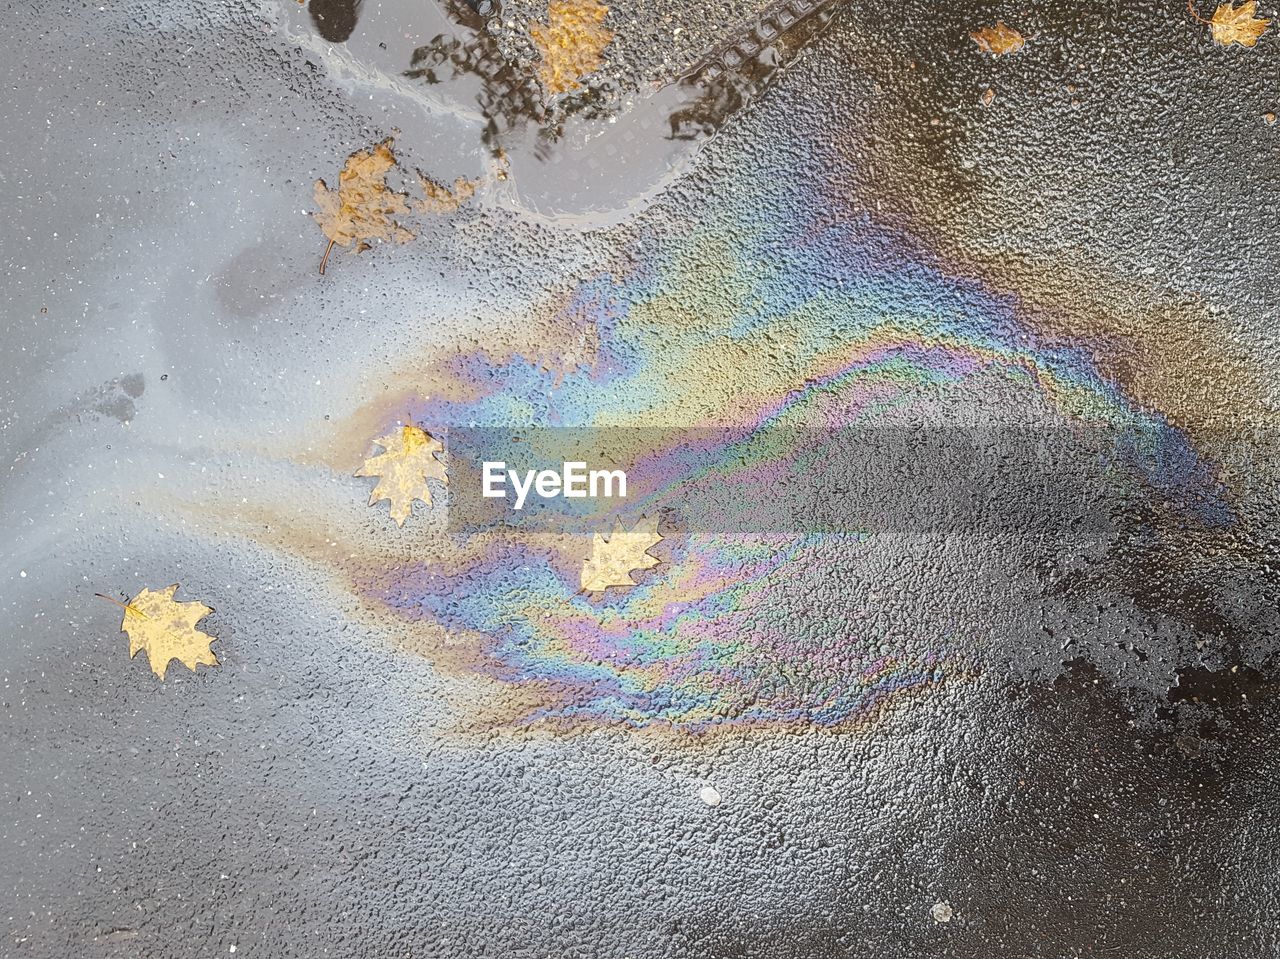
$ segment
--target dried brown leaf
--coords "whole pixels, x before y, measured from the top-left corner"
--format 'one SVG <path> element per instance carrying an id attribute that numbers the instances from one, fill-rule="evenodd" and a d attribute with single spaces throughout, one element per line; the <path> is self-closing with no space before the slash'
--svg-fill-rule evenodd
<path id="1" fill-rule="evenodd" d="M 1231 2 L 1220 4 L 1209 22 L 1211 36 L 1215 43 L 1222 46 L 1228 46 L 1234 43 L 1246 47 L 1253 47 L 1272 21 L 1256 16 L 1257 0 L 1249 0 L 1238 7 Z"/>
<path id="2" fill-rule="evenodd" d="M 413 501 L 419 500 L 429 505 L 433 502 L 426 481 L 433 479 L 446 486 L 448 481 L 445 466 L 435 455 L 443 451 L 443 445 L 424 430 L 410 423 L 375 441 L 385 452 L 366 459 L 355 475 L 363 477 L 378 477 L 379 481 L 371 492 L 369 506 L 385 499 L 390 501 L 390 514 L 401 527 L 411 514 Z"/>
<path id="3" fill-rule="evenodd" d="M 588 592 L 599 592 L 612 587 L 631 587 L 636 585 L 631 575 L 632 571 L 650 569 L 661 562 L 646 551 L 663 540 L 658 531 L 658 517 L 646 518 L 642 518 L 629 531 L 617 520 L 607 541 L 598 533 L 594 534 L 592 554 L 584 562 L 580 578 L 581 589 Z"/>
<path id="4" fill-rule="evenodd" d="M 323 275 L 330 250 L 335 244 L 355 248 L 356 252 L 368 249 L 372 240 L 405 242 L 415 235 L 397 221 L 396 217 L 410 213 L 406 195 L 390 190 L 385 181 L 386 174 L 397 164 L 391 149 L 392 140 L 388 139 L 367 151 L 358 151 L 350 156 L 339 176 L 338 189 L 330 189 L 323 180 L 317 180 L 314 189 L 314 197 L 317 210 L 313 215 L 330 241 L 320 268 Z"/>
<path id="5" fill-rule="evenodd" d="M 582 78 L 600 68 L 603 52 L 613 38 L 613 33 L 602 23 L 610 8 L 594 0 L 551 0 L 548 10 L 548 22 L 531 25 L 530 34 L 542 57 L 538 75 L 546 91 L 553 95 L 578 89 Z"/>
<path id="6" fill-rule="evenodd" d="M 970 36 L 982 51 L 997 57 L 1016 52 L 1024 47 L 1026 40 L 1019 32 L 1001 21 L 992 26 L 984 27 L 976 31 L 971 32 Z"/>
<path id="7" fill-rule="evenodd" d="M 430 214 L 446 214 L 454 212 L 464 203 L 473 197 L 479 184 L 477 181 L 460 178 L 455 179 L 452 189 L 419 174 L 419 179 L 424 195 L 424 200 L 414 202 L 419 211 Z"/>
<path id="8" fill-rule="evenodd" d="M 145 650 L 152 670 L 159 679 L 164 679 L 169 663 L 175 659 L 194 671 L 197 665 L 218 666 L 218 660 L 210 648 L 213 637 L 195 628 L 198 622 L 214 611 L 200 602 L 177 602 L 174 597 L 179 585 L 175 584 L 160 590 L 145 588 L 125 605 L 112 600 L 125 609 L 121 629 L 130 639 L 130 658 Z"/>

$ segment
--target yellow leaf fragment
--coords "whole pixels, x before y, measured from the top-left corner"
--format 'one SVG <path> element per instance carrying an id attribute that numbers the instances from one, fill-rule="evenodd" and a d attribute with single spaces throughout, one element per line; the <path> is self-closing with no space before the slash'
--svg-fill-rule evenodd
<path id="1" fill-rule="evenodd" d="M 434 214 L 446 214 L 456 212 L 461 205 L 473 197 L 479 182 L 459 177 L 454 182 L 452 189 L 419 174 L 419 178 L 424 195 L 424 199 L 415 203 L 420 212 Z"/>
<path id="2" fill-rule="evenodd" d="M 580 80 L 600 67 L 604 50 L 612 40 L 614 34 L 602 23 L 610 8 L 594 0 L 551 0 L 548 10 L 548 23 L 534 23 L 530 29 L 531 36 L 541 55 L 539 77 L 547 92 L 553 95 L 577 89 L 581 86 Z"/>
<path id="3" fill-rule="evenodd" d="M 648 554 L 647 550 L 658 544 L 664 538 L 657 532 L 658 517 L 641 518 L 631 530 L 625 530 L 620 521 L 616 521 L 609 539 L 605 540 L 598 532 L 594 535 L 592 553 L 584 562 L 580 579 L 582 591 L 597 592 L 613 587 L 631 587 L 636 585 L 631 575 L 632 571 L 649 569 L 659 565 L 660 560 Z"/>
<path id="4" fill-rule="evenodd" d="M 214 611 L 200 602 L 177 602 L 174 598 L 178 583 L 157 591 L 145 588 L 126 605 L 121 630 L 128 635 L 130 642 L 129 654 L 132 659 L 141 650 L 146 650 L 152 671 L 163 680 L 169 663 L 175 659 L 194 671 L 197 665 L 218 666 L 218 661 L 210 647 L 213 637 L 196 629 L 196 623 Z"/>
<path id="5" fill-rule="evenodd" d="M 984 27 L 976 31 L 971 32 L 970 36 L 982 51 L 997 57 L 1016 52 L 1025 45 L 1025 38 L 1018 32 L 1001 21 L 992 26 Z"/>
<path id="6" fill-rule="evenodd" d="M 384 499 L 389 500 L 391 516 L 401 527 L 411 514 L 413 501 L 420 500 L 429 505 L 433 502 L 426 481 L 431 478 L 447 486 L 447 475 L 443 464 L 435 455 L 443 450 L 443 445 L 419 427 L 409 424 L 375 441 L 385 452 L 366 459 L 355 475 L 380 477 L 368 500 L 370 506 Z"/>
<path id="7" fill-rule="evenodd" d="M 1233 43 L 1252 48 L 1272 21 L 1256 16 L 1257 0 L 1250 0 L 1237 7 L 1231 2 L 1223 3 L 1218 6 L 1209 23 L 1212 38 L 1215 43 L 1222 46 L 1228 46 Z"/>
<path id="8" fill-rule="evenodd" d="M 314 184 L 314 201 L 318 210 L 312 215 L 330 241 L 320 268 L 322 275 L 330 251 L 335 244 L 349 247 L 355 245 L 357 253 L 366 248 L 372 240 L 406 242 L 415 235 L 397 222 L 395 218 L 410 212 L 406 195 L 390 190 L 385 181 L 386 174 L 397 164 L 391 149 L 392 140 L 388 139 L 367 151 L 359 151 L 351 155 L 339 175 L 338 189 L 330 189 L 322 178 Z"/>

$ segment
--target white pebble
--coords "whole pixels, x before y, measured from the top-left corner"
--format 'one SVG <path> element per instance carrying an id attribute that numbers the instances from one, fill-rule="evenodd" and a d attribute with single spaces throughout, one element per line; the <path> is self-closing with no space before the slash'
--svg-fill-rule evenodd
<path id="1" fill-rule="evenodd" d="M 721 795 L 718 790 L 713 787 L 708 785 L 701 788 L 699 792 L 699 798 L 707 805 L 713 807 L 718 806 L 721 801 Z"/>
<path id="2" fill-rule="evenodd" d="M 954 913 L 953 907 L 947 902 L 943 901 L 934 904 L 931 909 L 931 914 L 935 921 L 942 923 L 950 922 L 953 917 Z"/>

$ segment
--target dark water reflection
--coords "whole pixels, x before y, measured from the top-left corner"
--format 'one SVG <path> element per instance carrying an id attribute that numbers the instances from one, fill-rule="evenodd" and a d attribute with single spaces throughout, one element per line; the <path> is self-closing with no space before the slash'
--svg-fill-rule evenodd
<path id="1" fill-rule="evenodd" d="M 335 43 L 343 43 L 352 36 L 360 16 L 360 9 L 364 0 L 310 0 L 308 10 L 313 24 L 320 35 L 325 39 Z M 464 4 L 450 4 L 450 6 L 462 6 L 478 17 L 486 17 L 497 11 L 497 4 L 490 0 L 465 0 Z"/>
<path id="2" fill-rule="evenodd" d="M 484 139 L 489 147 L 509 146 L 502 142 L 504 133 L 532 125 L 538 128 L 537 151 L 541 159 L 548 159 L 551 145 L 563 138 L 568 118 L 597 120 L 613 118 L 622 92 L 615 81 L 599 76 L 581 90 L 553 100 L 547 97 L 529 65 L 517 62 L 504 50 L 498 34 L 487 29 L 489 3 L 448 0 L 444 5 L 448 18 L 466 29 L 468 35 L 441 34 L 414 50 L 407 77 L 433 84 L 479 81 L 475 101 L 486 120 Z M 824 30 L 835 10 L 830 0 L 786 0 L 773 4 L 742 26 L 738 33 L 706 53 L 677 80 L 678 97 L 661 97 L 664 116 L 658 126 L 668 140 L 699 140 L 713 134 L 771 84 L 781 70 Z"/>
<path id="3" fill-rule="evenodd" d="M 419 138 L 447 179 L 457 175 L 475 176 L 483 154 L 499 158 L 520 208 L 542 216 L 603 224 L 628 216 L 684 170 L 703 144 L 764 95 L 803 51 L 810 48 L 839 8 L 830 0 L 782 0 L 739 14 L 736 26 L 693 45 L 674 62 L 627 70 L 629 33 L 620 13 L 612 27 L 621 32 L 606 51 L 604 68 L 585 78 L 582 88 L 550 97 L 540 83 L 527 23 L 503 20 L 503 8 L 490 0 L 382 0 L 373 6 L 362 0 L 309 0 L 308 28 L 390 83 L 370 95 L 395 98 L 403 83 L 431 88 L 421 102 L 408 98 L 393 105 L 402 147 L 411 151 Z M 458 137 L 443 148 L 423 126 L 429 116 L 452 112 L 460 122 Z"/>
<path id="4" fill-rule="evenodd" d="M 681 80 L 681 86 L 687 91 L 689 104 L 670 116 L 670 136 L 674 139 L 697 139 L 714 134 L 733 116 L 764 91 L 796 56 L 823 32 L 835 14 L 835 5 L 827 0 L 790 0 L 772 5 L 757 18 L 754 25 L 721 44 L 704 56 Z"/>
<path id="5" fill-rule="evenodd" d="M 329 42 L 342 43 L 349 39 L 354 31 L 359 17 L 362 0 L 310 0 L 308 10 L 313 24 L 320 35 Z"/>

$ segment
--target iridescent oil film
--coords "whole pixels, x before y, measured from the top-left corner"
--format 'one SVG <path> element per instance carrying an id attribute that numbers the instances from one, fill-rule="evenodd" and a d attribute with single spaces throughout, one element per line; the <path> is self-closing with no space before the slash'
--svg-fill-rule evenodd
<path id="1" fill-rule="evenodd" d="M 0 254 L 6 274 L 0 332 L 0 956 L 723 959 L 1275 956 L 1279 951 L 1280 487 L 1275 175 L 1280 161 L 1280 8 L 1258 3 L 676 3 L 671 0 L 134 0 L 86 7 L 10 2 L 4 21 Z"/>

